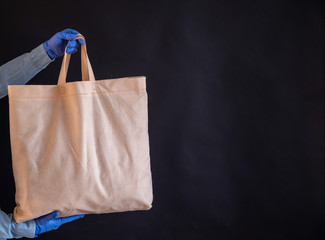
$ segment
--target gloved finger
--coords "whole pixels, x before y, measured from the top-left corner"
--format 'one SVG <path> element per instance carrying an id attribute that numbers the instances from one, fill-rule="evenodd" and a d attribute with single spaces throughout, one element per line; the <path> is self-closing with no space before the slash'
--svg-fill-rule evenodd
<path id="1" fill-rule="evenodd" d="M 56 212 L 53 212 L 49 214 L 39 217 L 38 219 L 41 219 L 43 221 L 47 221 L 53 219 L 54 219 L 59 216 L 59 212 L 58 211 L 54 211 Z"/>
<path id="2" fill-rule="evenodd" d="M 60 32 L 58 34 L 58 38 L 65 40 L 72 40 L 76 38 L 77 38 L 77 34 L 72 33 L 68 33 Z"/>
<path id="3" fill-rule="evenodd" d="M 68 217 L 58 218 L 61 222 L 63 224 L 79 219 L 84 217 L 85 215 L 83 214 L 81 215 L 76 215 Z"/>
<path id="4" fill-rule="evenodd" d="M 66 33 L 75 34 L 79 34 L 79 32 L 73 29 L 70 29 L 68 28 L 62 31 L 62 32 Z"/>
<path id="5" fill-rule="evenodd" d="M 62 31 L 63 32 L 66 34 L 81 34 L 77 31 L 72 29 L 64 29 L 66 30 Z M 85 44 L 85 43 L 83 39 L 78 39 L 78 42 L 83 45 Z"/>
<path id="6" fill-rule="evenodd" d="M 78 40 L 73 40 L 68 43 L 67 46 L 69 47 L 78 48 L 80 44 L 85 44 L 84 40 L 82 39 L 76 39 Z"/>
<path id="7" fill-rule="evenodd" d="M 78 48 L 79 46 L 79 42 L 76 40 L 72 40 L 74 41 L 70 41 L 67 45 L 68 48 Z"/>
<path id="8" fill-rule="evenodd" d="M 83 45 L 86 43 L 84 41 L 81 37 L 79 40 L 78 38 L 78 42 Z"/>
<path id="9" fill-rule="evenodd" d="M 73 54 L 77 52 L 77 48 L 67 48 L 66 52 L 70 54 Z"/>

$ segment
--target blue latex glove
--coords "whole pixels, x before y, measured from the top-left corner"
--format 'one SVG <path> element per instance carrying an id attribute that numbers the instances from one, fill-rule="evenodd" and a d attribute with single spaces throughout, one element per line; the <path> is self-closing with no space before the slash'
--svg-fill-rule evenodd
<path id="1" fill-rule="evenodd" d="M 64 50 L 68 44 L 67 53 L 72 54 L 76 52 L 80 44 L 85 44 L 84 40 L 80 39 L 74 40 L 77 36 L 79 32 L 75 30 L 71 29 L 66 29 L 62 31 L 57 33 L 51 38 L 45 42 L 44 41 L 43 45 L 47 53 L 52 60 L 56 58 L 60 57 L 64 55 Z M 67 43 L 71 40 L 73 40 L 73 41 Z"/>
<path id="2" fill-rule="evenodd" d="M 58 229 L 62 224 L 70 222 L 84 217 L 84 215 L 77 215 L 68 217 L 58 218 L 57 217 L 59 216 L 59 212 L 57 211 L 44 216 L 38 218 L 34 220 L 36 225 L 35 233 L 35 237 L 39 236 L 38 235 L 49 231 Z"/>

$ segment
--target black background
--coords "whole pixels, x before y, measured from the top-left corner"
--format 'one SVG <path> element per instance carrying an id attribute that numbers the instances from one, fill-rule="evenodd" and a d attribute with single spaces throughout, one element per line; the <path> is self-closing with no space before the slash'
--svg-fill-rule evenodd
<path id="1" fill-rule="evenodd" d="M 324 133 L 325 111 L 324 75 L 325 17 L 322 1 L 180 1 L 17 1 L 1 2 L 1 52 L 0 65 L 38 46 L 57 32 L 67 28 L 76 29 L 86 36 L 89 57 L 97 79 L 146 75 L 149 100 L 149 134 L 154 193 L 153 207 L 150 211 L 93 215 L 88 215 L 83 219 L 63 226 L 58 230 L 41 235 L 38 239 L 151 239 L 324 239 L 325 171 Z M 14 182 L 12 174 L 9 131 L 8 98 L 0 99 L 1 115 L 1 130 L 0 207 L 9 214 L 14 209 Z M 56 84 L 62 57 L 51 64 L 34 78 L 28 84 Z M 80 80 L 80 53 L 71 58 L 68 81 Z"/>

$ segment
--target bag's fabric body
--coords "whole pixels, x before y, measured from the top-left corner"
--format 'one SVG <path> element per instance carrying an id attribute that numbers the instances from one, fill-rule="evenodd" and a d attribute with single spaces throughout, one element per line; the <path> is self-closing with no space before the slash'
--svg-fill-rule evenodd
<path id="1" fill-rule="evenodd" d="M 20 222 L 36 218 L 54 211 L 59 211 L 62 217 L 78 214 L 104 213 L 151 209 L 152 199 L 152 188 L 149 151 L 147 104 L 147 98 L 145 77 L 137 77 L 103 80 L 86 80 L 85 73 L 92 74 L 92 69 L 86 71 L 87 63 L 83 67 L 83 81 L 72 82 L 55 85 L 12 85 L 8 87 L 10 118 L 10 130 L 13 166 L 16 189 L 16 207 L 14 211 L 15 221 Z M 65 71 L 61 69 L 59 81 L 67 76 Z M 65 55 L 62 66 L 69 63 Z M 85 61 L 90 65 L 88 57 Z"/>

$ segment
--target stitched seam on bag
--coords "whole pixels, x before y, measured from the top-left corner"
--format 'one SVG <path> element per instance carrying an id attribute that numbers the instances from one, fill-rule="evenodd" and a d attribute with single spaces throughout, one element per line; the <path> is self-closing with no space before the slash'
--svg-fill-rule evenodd
<path id="1" fill-rule="evenodd" d="M 54 98 L 59 96 L 62 97 L 67 97 L 79 95 L 87 95 L 102 94 L 107 93 L 124 92 L 141 91 L 146 91 L 146 89 L 137 89 L 133 90 L 129 90 L 113 91 L 107 91 L 97 92 L 99 91 L 92 93 L 82 93 L 66 95 L 65 96 L 63 95 L 58 94 L 57 96 L 49 97 L 12 97 L 13 99 L 16 98 L 28 98 L 26 99 L 31 98 Z"/>

